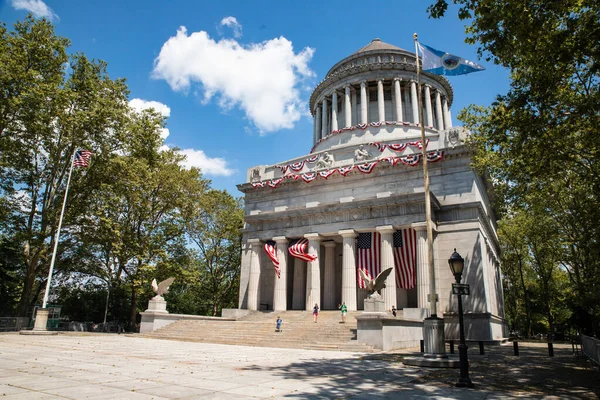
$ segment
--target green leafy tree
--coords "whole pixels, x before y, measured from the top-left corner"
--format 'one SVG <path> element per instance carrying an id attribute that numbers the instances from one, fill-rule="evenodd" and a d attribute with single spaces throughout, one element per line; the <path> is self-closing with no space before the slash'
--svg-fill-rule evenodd
<path id="1" fill-rule="evenodd" d="M 211 190 L 201 199 L 200 206 L 193 218 L 188 221 L 188 233 L 192 243 L 196 246 L 199 258 L 200 275 L 199 276 L 201 289 L 205 294 L 211 305 L 209 312 L 214 316 L 218 315 L 223 307 L 236 307 L 239 283 L 241 248 L 241 235 L 240 230 L 243 226 L 243 211 L 240 199 L 235 199 L 225 191 Z"/>
<path id="2" fill-rule="evenodd" d="M 504 203 L 498 210 L 500 215 L 515 207 L 540 210 L 551 222 L 556 235 L 554 244 L 562 269 L 568 273 L 578 313 L 589 315 L 591 323 L 580 328 L 589 333 L 600 333 L 600 247 L 598 241 L 600 233 L 600 164 L 598 160 L 600 137 L 596 132 L 600 122 L 600 79 L 598 61 L 600 57 L 600 3 L 588 0 L 505 2 L 490 0 L 453 0 L 460 18 L 471 24 L 466 27 L 467 43 L 478 44 L 479 55 L 510 70 L 511 83 L 509 92 L 499 96 L 490 108 L 471 106 L 458 116 L 472 132 L 472 143 L 477 152 L 475 165 L 490 175 Z M 431 17 L 440 18 L 448 11 L 449 1 L 439 0 L 429 8 Z"/>

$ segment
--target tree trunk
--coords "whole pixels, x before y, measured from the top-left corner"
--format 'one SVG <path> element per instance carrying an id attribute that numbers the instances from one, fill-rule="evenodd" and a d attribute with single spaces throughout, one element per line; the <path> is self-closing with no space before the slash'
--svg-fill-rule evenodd
<path id="1" fill-rule="evenodd" d="M 18 317 L 26 317 L 28 309 L 31 305 L 32 295 L 34 283 L 36 276 L 36 267 L 33 260 L 27 265 L 27 270 L 21 295 L 20 300 L 18 305 L 17 314 Z M 34 261 L 37 262 L 37 260 Z"/>
<path id="2" fill-rule="evenodd" d="M 526 336 L 529 337 L 531 336 L 531 310 L 529 300 L 529 298 L 525 284 L 522 266 L 522 259 L 519 254 L 519 270 L 521 282 L 523 289 L 525 303 L 526 313 Z"/>
<path id="3" fill-rule="evenodd" d="M 137 303 L 137 299 L 135 287 L 134 283 L 132 282 L 131 302 L 130 315 L 130 331 L 135 332 L 136 330 L 136 319 Z"/>

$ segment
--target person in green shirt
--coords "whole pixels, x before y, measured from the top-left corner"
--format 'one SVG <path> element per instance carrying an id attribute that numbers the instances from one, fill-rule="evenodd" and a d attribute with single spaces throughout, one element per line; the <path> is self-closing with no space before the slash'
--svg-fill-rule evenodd
<path id="1" fill-rule="evenodd" d="M 342 323 L 345 323 L 346 321 L 347 307 L 344 302 L 343 301 L 341 305 L 338 305 L 339 310 L 340 308 L 341 313 Z"/>

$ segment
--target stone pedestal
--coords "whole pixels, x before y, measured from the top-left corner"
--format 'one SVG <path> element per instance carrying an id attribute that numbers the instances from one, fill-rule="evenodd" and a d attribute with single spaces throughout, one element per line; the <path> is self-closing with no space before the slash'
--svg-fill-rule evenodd
<path id="1" fill-rule="evenodd" d="M 38 308 L 36 312 L 34 326 L 33 330 L 24 330 L 20 331 L 20 334 L 25 335 L 56 335 L 59 333 L 55 331 L 47 331 L 47 324 L 49 312 L 48 308 L 42 309 L 44 308 Z"/>
<path id="2" fill-rule="evenodd" d="M 386 314 L 387 312 L 385 306 L 385 300 L 382 298 L 368 298 L 364 300 L 364 313 L 379 313 Z"/>
<path id="3" fill-rule="evenodd" d="M 167 312 L 166 307 L 167 303 L 166 302 L 162 296 L 156 296 L 150 300 L 149 303 L 148 308 L 145 312 L 154 313 L 169 313 Z"/>

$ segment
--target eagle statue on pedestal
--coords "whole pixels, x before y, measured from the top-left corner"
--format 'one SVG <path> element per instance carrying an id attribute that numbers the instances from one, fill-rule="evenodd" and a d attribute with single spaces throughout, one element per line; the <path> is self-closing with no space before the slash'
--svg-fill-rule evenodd
<path id="1" fill-rule="evenodd" d="M 362 278 L 365 283 L 365 287 L 369 293 L 367 298 L 380 298 L 382 289 L 386 288 L 385 282 L 390 273 L 392 272 L 393 268 L 388 268 L 377 275 L 376 279 L 372 279 L 361 269 L 358 270 Z"/>

